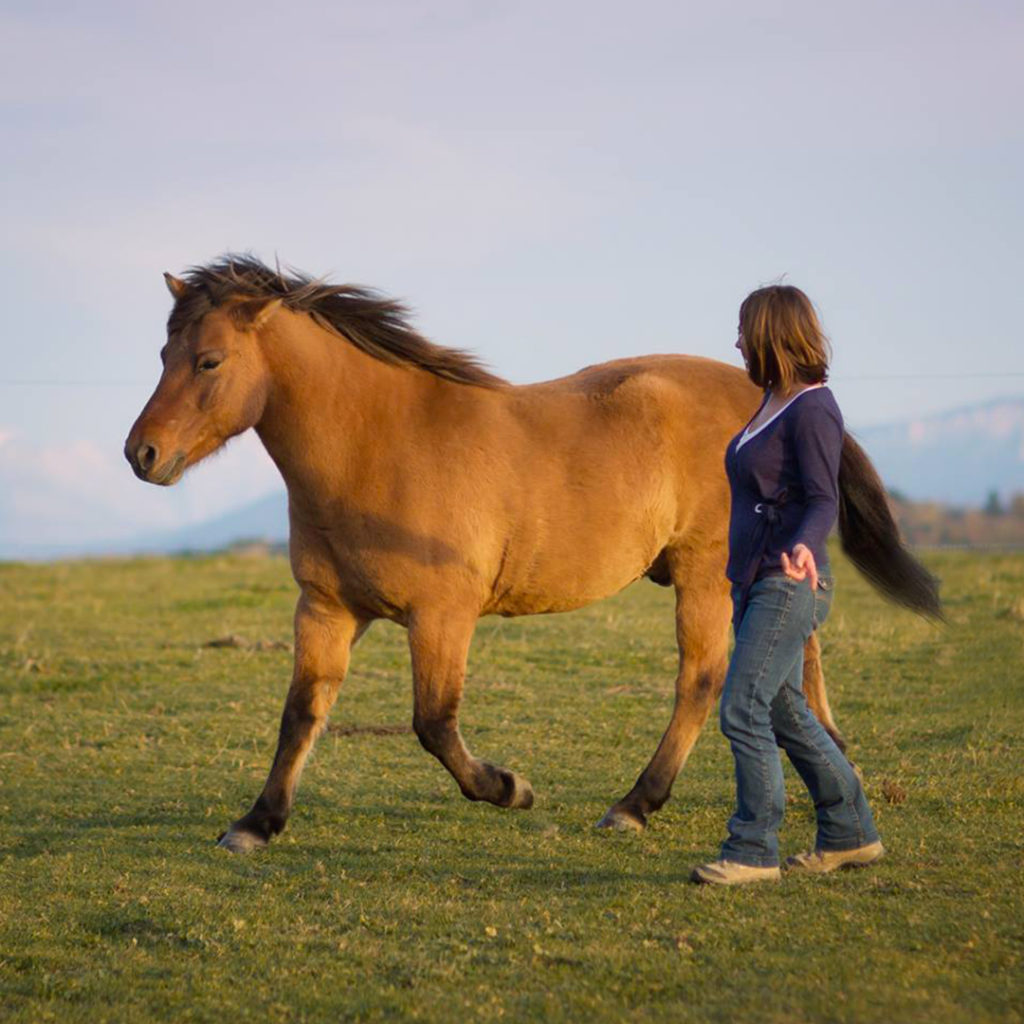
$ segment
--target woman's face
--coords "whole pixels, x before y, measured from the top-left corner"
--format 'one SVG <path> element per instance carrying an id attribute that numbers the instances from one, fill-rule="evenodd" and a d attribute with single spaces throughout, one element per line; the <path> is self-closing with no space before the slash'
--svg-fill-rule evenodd
<path id="1" fill-rule="evenodd" d="M 747 347 L 742 328 L 742 326 L 737 326 L 738 334 L 735 346 L 740 353 L 743 359 L 744 366 L 749 373 L 749 356 Z"/>

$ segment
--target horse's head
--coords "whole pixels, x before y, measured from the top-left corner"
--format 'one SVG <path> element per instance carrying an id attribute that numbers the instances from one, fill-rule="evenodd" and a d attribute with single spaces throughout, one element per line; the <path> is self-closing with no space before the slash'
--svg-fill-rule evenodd
<path id="1" fill-rule="evenodd" d="M 166 486 L 177 482 L 185 470 L 222 446 L 228 439 L 257 424 L 264 412 L 271 378 L 256 334 L 280 306 L 280 299 L 239 299 L 213 305 L 182 280 L 164 275 L 176 305 L 168 323 L 168 339 L 161 352 L 163 368 L 157 387 L 130 431 L 125 446 L 125 455 L 139 479 Z"/>

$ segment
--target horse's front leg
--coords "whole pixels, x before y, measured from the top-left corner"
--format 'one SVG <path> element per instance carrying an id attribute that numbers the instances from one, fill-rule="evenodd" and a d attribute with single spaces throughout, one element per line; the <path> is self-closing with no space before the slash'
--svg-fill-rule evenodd
<path id="1" fill-rule="evenodd" d="M 459 613 L 452 615 L 432 611 L 416 614 L 408 626 L 414 681 L 414 729 L 423 747 L 439 760 L 455 779 L 464 795 L 471 800 L 483 800 L 502 807 L 529 808 L 533 802 L 533 791 L 528 781 L 509 770 L 475 758 L 467 748 L 459 732 L 458 711 L 463 689 L 468 651 L 476 620 Z"/>
<path id="2" fill-rule="evenodd" d="M 368 623 L 359 619 L 345 608 L 305 593 L 299 599 L 295 619 L 295 655 L 293 679 L 286 700 L 281 722 L 277 751 L 266 784 L 251 810 L 220 836 L 219 845 L 233 852 L 247 852 L 264 845 L 284 828 L 291 809 L 299 777 L 310 750 L 323 727 L 347 671 L 351 647 Z"/>

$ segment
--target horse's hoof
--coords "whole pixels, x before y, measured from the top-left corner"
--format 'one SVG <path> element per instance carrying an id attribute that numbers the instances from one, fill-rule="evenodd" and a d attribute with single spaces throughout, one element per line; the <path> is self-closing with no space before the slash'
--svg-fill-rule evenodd
<path id="1" fill-rule="evenodd" d="M 250 832 L 230 829 L 220 836 L 217 845 L 233 853 L 250 853 L 267 845 L 268 841 Z"/>
<path id="2" fill-rule="evenodd" d="M 644 830 L 646 826 L 646 821 L 642 814 L 629 812 L 612 807 L 599 821 L 596 826 L 597 828 L 608 829 L 621 832 L 635 831 L 639 832 Z"/>
<path id="3" fill-rule="evenodd" d="M 508 803 L 506 807 L 517 809 L 530 809 L 534 802 L 534 793 L 531 784 L 525 779 L 513 774 L 513 790 Z"/>

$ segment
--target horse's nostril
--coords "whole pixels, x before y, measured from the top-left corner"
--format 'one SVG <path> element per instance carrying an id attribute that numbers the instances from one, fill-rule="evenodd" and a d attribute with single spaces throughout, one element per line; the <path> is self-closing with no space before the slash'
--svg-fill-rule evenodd
<path id="1" fill-rule="evenodd" d="M 148 471 L 152 469 L 157 463 L 159 456 L 159 450 L 155 445 L 149 444 L 141 444 L 137 450 L 136 456 L 138 464 L 143 470 Z"/>

